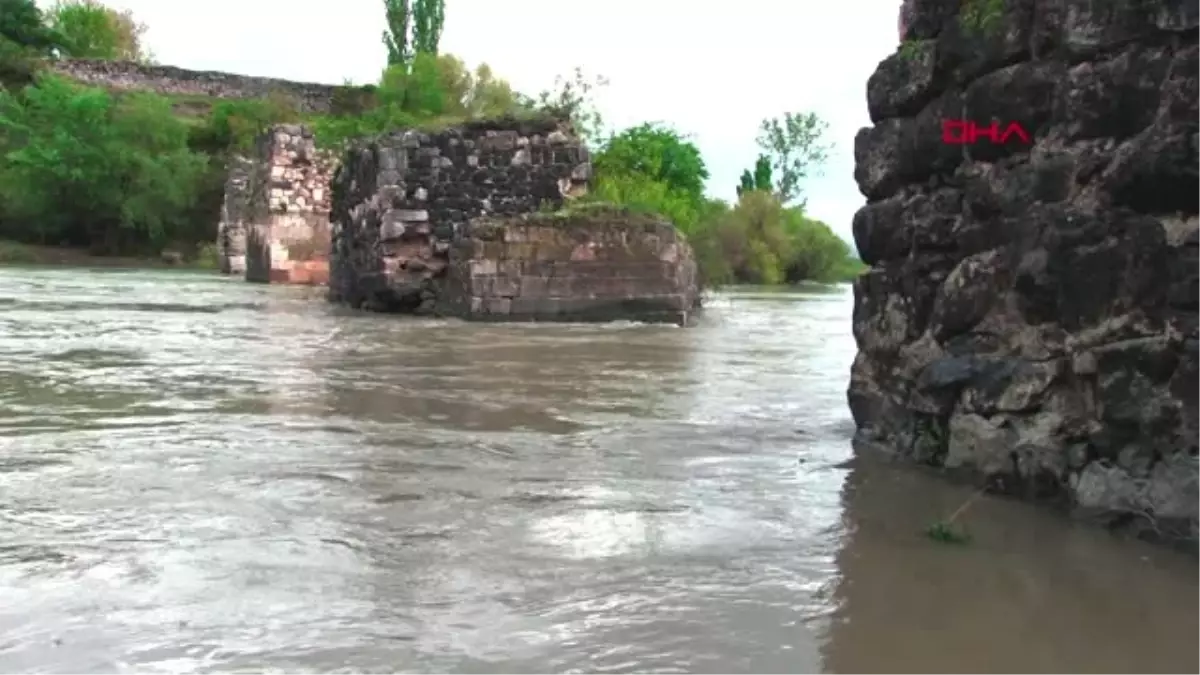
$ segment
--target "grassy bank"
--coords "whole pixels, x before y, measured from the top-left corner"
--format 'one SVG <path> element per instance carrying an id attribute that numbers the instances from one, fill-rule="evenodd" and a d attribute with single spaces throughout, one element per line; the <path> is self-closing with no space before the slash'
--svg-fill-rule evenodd
<path id="1" fill-rule="evenodd" d="M 0 265 L 17 266 L 42 266 L 91 267 L 145 269 L 173 269 L 216 270 L 216 260 L 213 252 L 203 248 L 197 256 L 190 259 L 182 258 L 177 261 L 168 256 L 126 256 L 96 255 L 85 248 L 52 246 L 29 244 L 0 239 Z"/>

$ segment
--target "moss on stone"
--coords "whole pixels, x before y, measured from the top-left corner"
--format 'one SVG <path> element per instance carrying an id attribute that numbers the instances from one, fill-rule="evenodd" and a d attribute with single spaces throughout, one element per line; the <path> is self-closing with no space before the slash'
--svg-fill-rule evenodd
<path id="1" fill-rule="evenodd" d="M 959 15 L 959 21 L 961 26 L 965 31 L 977 34 L 986 34 L 994 31 L 1005 13 L 1005 0 L 963 0 Z"/>
<path id="2" fill-rule="evenodd" d="M 518 216 L 520 220 L 535 225 L 539 224 L 572 227 L 621 227 L 639 229 L 669 225 L 669 221 L 660 215 L 603 202 L 589 201 L 565 202 L 560 208 L 553 210 L 546 210 Z"/>

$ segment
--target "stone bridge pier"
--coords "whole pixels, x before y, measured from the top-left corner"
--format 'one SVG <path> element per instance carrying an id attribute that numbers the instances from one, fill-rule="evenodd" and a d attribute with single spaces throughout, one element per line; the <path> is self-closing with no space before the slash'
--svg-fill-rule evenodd
<path id="1" fill-rule="evenodd" d="M 317 149 L 310 130 L 300 125 L 279 125 L 261 135 L 251 156 L 231 158 L 218 234 L 218 247 L 221 271 L 226 274 L 241 274 L 250 282 L 325 285 L 328 281 L 328 263 L 331 240 L 329 220 L 329 187 L 337 156 Z"/>

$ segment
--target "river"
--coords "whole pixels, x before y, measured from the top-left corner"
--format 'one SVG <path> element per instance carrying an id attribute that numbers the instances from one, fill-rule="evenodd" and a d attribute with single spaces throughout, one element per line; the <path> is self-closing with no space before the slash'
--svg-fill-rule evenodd
<path id="1" fill-rule="evenodd" d="M 982 498 L 962 518 L 974 538 L 968 546 L 932 542 L 921 531 L 965 501 L 971 492 L 917 472 L 851 458 L 845 390 L 853 349 L 850 289 L 773 292 L 742 290 L 717 295 L 692 329 L 631 325 L 483 325 L 354 313 L 329 306 L 311 289 L 260 286 L 192 272 L 0 268 L 0 672 L 414 671 L 419 672 L 1197 672 L 1197 582 L 1195 558 L 1114 536 L 1010 500 Z"/>

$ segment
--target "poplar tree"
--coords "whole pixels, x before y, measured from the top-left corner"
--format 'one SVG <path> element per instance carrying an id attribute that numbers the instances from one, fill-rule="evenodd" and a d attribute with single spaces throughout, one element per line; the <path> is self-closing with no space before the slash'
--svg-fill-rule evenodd
<path id="1" fill-rule="evenodd" d="M 411 53 L 409 49 L 408 37 L 411 14 L 409 0 L 384 0 L 387 27 L 382 36 L 383 42 L 388 51 L 388 66 L 407 65 L 411 60 Z"/>
<path id="2" fill-rule="evenodd" d="M 417 53 L 437 54 L 444 23 L 444 0 L 384 0 L 387 24 L 388 28 L 383 32 L 383 41 L 388 51 L 388 66 L 403 66 L 408 69 Z"/>
<path id="3" fill-rule="evenodd" d="M 415 0 L 413 12 L 413 44 L 415 52 L 437 55 L 444 22 L 444 0 Z"/>

